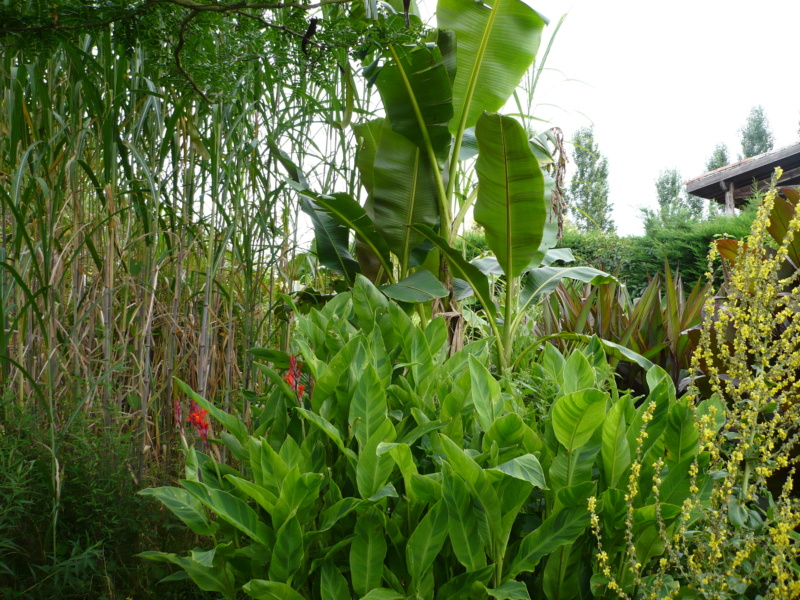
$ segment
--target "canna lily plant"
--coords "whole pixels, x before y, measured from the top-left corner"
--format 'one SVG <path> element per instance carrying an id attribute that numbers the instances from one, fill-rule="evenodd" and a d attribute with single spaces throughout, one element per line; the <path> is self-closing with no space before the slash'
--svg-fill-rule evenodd
<path id="1" fill-rule="evenodd" d="M 198 536 L 198 547 L 185 555 L 159 551 L 143 552 L 140 557 L 180 567 L 167 581 L 189 578 L 200 588 L 230 600 L 246 596 L 262 600 L 463 600 L 520 599 L 541 598 L 541 586 L 535 582 L 551 554 L 585 536 L 591 520 L 583 503 L 560 505 L 543 515 L 535 507 L 557 480 L 536 456 L 549 457 L 530 407 L 506 395 L 487 368 L 492 340 L 480 339 L 449 356 L 445 320 L 439 316 L 426 324 L 416 323 L 363 276 L 357 276 L 353 291 L 340 294 L 320 309 L 298 317 L 294 345 L 302 361 L 271 349 L 253 352 L 279 370 L 287 366 L 291 376 L 283 376 L 262 362 L 257 367 L 275 384 L 268 395 L 252 403 L 252 421 L 247 424 L 203 398 L 181 381 L 177 386 L 218 423 L 219 437 L 208 442 L 225 446 L 235 460 L 229 465 L 190 446 L 181 484 L 144 490 L 139 493 L 156 498 Z M 309 393 L 301 400 L 287 379 L 298 380 L 309 381 Z M 519 525 L 531 515 L 534 527 Z"/>
<path id="2" fill-rule="evenodd" d="M 347 194 L 314 194 L 300 177 L 292 176 L 301 192 L 302 205 L 314 223 L 320 262 L 351 281 L 359 271 L 375 282 L 389 282 L 383 293 L 403 302 L 426 302 L 449 296 L 450 310 L 457 311 L 452 276 L 462 280 L 462 287 L 470 288 L 485 310 L 496 341 L 497 365 L 503 370 L 512 366 L 512 340 L 525 316 L 525 309 L 551 292 L 564 277 L 598 284 L 613 280 L 601 271 L 585 267 L 554 268 L 546 254 L 556 243 L 556 223 L 550 204 L 552 184 L 545 179 L 527 134 L 516 118 L 495 114 L 503 108 L 534 61 L 547 20 L 521 0 L 497 0 L 490 4 L 468 0 L 440 0 L 437 6 L 438 27 L 423 44 L 411 47 L 390 45 L 375 52 L 363 73 L 378 88 L 387 116 L 353 126 L 359 142 L 357 163 L 367 198 L 363 205 Z M 488 275 L 466 261 L 453 247 L 457 232 L 472 207 L 476 221 L 485 228 L 488 245 L 496 257 L 495 268 L 506 278 L 505 297 L 499 310 L 490 295 Z M 476 155 L 477 194 L 458 195 L 459 180 Z M 356 258 L 349 251 L 349 231 L 356 235 Z"/>

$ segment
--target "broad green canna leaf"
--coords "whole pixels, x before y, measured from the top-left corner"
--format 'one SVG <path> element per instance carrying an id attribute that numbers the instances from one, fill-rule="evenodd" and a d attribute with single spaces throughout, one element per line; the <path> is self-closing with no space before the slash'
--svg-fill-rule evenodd
<path id="1" fill-rule="evenodd" d="M 227 567 L 220 565 L 215 566 L 198 562 L 190 557 L 183 557 L 170 553 L 147 551 L 136 555 L 147 560 L 171 563 L 181 567 L 201 590 L 220 593 L 228 600 L 235 600 L 237 596 L 233 575 Z"/>
<path id="2" fill-rule="evenodd" d="M 407 597 L 390 588 L 375 588 L 361 598 L 360 600 L 404 600 Z"/>
<path id="3" fill-rule="evenodd" d="M 616 488 L 622 474 L 628 467 L 632 460 L 630 447 L 626 436 L 627 430 L 623 398 L 616 402 L 607 413 L 603 423 L 601 452 L 607 487 Z"/>
<path id="4" fill-rule="evenodd" d="M 448 461 L 456 473 L 463 478 L 471 493 L 481 504 L 486 515 L 492 537 L 498 538 L 503 530 L 500 499 L 483 469 L 457 445 L 446 436 L 440 434 L 439 438 Z"/>
<path id="5" fill-rule="evenodd" d="M 525 481 L 540 489 L 547 489 L 544 473 L 541 465 L 535 455 L 531 454 L 525 454 L 490 469 L 489 470 L 503 473 L 518 480 Z"/>
<path id="6" fill-rule="evenodd" d="M 569 394 L 578 391 L 595 387 L 595 372 L 588 360 L 581 351 L 574 351 L 567 360 L 564 367 L 561 378 L 562 382 L 560 392 L 563 395 Z"/>
<path id="7" fill-rule="evenodd" d="M 412 502 L 417 500 L 415 492 L 411 482 L 413 476 L 419 474 L 410 449 L 407 443 L 389 443 L 383 442 L 377 446 L 376 452 L 379 456 L 388 452 L 397 465 L 400 470 L 404 480 L 406 494 Z"/>
<path id="8" fill-rule="evenodd" d="M 469 571 L 476 571 L 486 566 L 486 558 L 473 503 L 472 495 L 463 480 L 458 475 L 450 474 L 444 477 L 442 490 L 448 516 L 447 531 L 451 538 L 452 547 L 458 561 Z"/>
<path id="9" fill-rule="evenodd" d="M 365 448 L 370 438 L 377 432 L 387 419 L 386 395 L 382 384 L 374 367 L 369 363 L 356 384 L 350 406 L 348 423 L 358 442 L 361 449 Z"/>
<path id="10" fill-rule="evenodd" d="M 377 447 L 383 442 L 393 440 L 395 434 L 393 425 L 386 419 L 375 431 L 364 446 L 359 452 L 356 473 L 357 486 L 362 499 L 368 499 L 384 486 L 394 467 L 394 460 L 387 454 L 377 455 Z"/>
<path id="11" fill-rule="evenodd" d="M 297 591 L 285 583 L 254 579 L 243 585 L 244 592 L 257 600 L 306 600 Z"/>
<path id="12" fill-rule="evenodd" d="M 340 434 L 339 430 L 328 421 L 322 417 L 313 412 L 303 408 L 295 407 L 295 410 L 305 419 L 318 428 L 333 441 L 340 451 L 352 461 L 354 462 L 358 459 L 350 448 L 346 448 Z"/>
<path id="13" fill-rule="evenodd" d="M 345 578 L 333 562 L 328 560 L 323 563 L 320 575 L 320 591 L 322 600 L 350 600 L 351 596 L 347 582 Z"/>
<path id="14" fill-rule="evenodd" d="M 464 598 L 471 597 L 470 592 L 477 592 L 476 587 L 481 585 L 485 586 L 489 581 L 494 570 L 494 566 L 490 565 L 478 570 L 472 571 L 455 576 L 440 587 L 436 595 L 436 600 L 450 600 L 456 598 Z"/>
<path id="15" fill-rule="evenodd" d="M 404 279 L 394 284 L 381 287 L 381 291 L 388 297 L 400 302 L 413 303 L 427 302 L 437 298 L 442 298 L 448 296 L 448 291 L 434 275 L 426 270 L 422 269 L 417 271 Z"/>
<path id="16" fill-rule="evenodd" d="M 431 507 L 409 538 L 406 547 L 406 564 L 414 585 L 419 588 L 424 576 L 432 566 L 434 560 L 441 550 L 448 535 L 448 512 L 444 501 L 441 500 Z"/>
<path id="17" fill-rule="evenodd" d="M 322 515 L 322 523 L 318 532 L 326 531 L 333 527 L 339 520 L 349 514 L 363 502 L 359 499 L 347 497 L 340 500 L 325 510 Z"/>
<path id="18" fill-rule="evenodd" d="M 557 439 L 570 453 L 586 444 L 603 421 L 605 413 L 607 393 L 594 389 L 588 389 L 563 396 L 557 400 L 552 409 L 552 416 L 553 428 Z"/>
<path id="19" fill-rule="evenodd" d="M 350 547 L 350 575 L 353 588 L 356 594 L 362 597 L 372 590 L 379 587 L 382 579 L 383 565 L 387 550 L 386 536 L 377 509 L 371 508 L 360 516 L 356 524 L 356 536 L 353 540 Z"/>
<path id="20" fill-rule="evenodd" d="M 195 402 L 202 408 L 208 410 L 211 415 L 233 434 L 240 444 L 246 444 L 249 436 L 246 427 L 243 422 L 236 417 L 225 412 L 215 406 L 214 404 L 203 398 L 193 390 L 185 383 L 177 378 L 173 378 L 178 387 L 182 390 Z"/>
<path id="21" fill-rule="evenodd" d="M 530 596 L 527 587 L 524 582 L 510 581 L 506 581 L 501 585 L 493 589 L 487 588 L 486 591 L 488 595 L 496 600 L 530 600 Z"/>
<path id="22" fill-rule="evenodd" d="M 514 579 L 519 573 L 533 571 L 543 557 L 547 556 L 557 548 L 565 544 L 571 544 L 584 532 L 589 523 L 589 513 L 586 507 L 573 506 L 567 508 L 548 518 L 535 530 L 523 538 L 515 557 L 504 576 L 504 580 Z"/>
<path id="23" fill-rule="evenodd" d="M 219 517 L 265 547 L 270 549 L 275 536 L 268 526 L 261 522 L 253 509 L 240 499 L 222 490 L 212 488 L 201 482 L 182 480 L 181 485 Z"/>
<path id="24" fill-rule="evenodd" d="M 473 356 L 468 356 L 471 385 L 471 394 L 480 425 L 484 432 L 488 432 L 491 428 L 493 423 L 501 416 L 503 408 L 502 392 L 499 384 L 481 362 Z"/>
<path id="25" fill-rule="evenodd" d="M 217 529 L 217 523 L 210 520 L 201 502 L 186 490 L 175 487 L 159 487 L 140 490 L 138 495 L 149 495 L 155 497 L 161 502 L 193 531 L 199 535 L 213 536 Z"/>
<path id="26" fill-rule="evenodd" d="M 271 581 L 288 583 L 301 564 L 304 555 L 303 540 L 303 531 L 296 516 L 286 521 L 277 534 L 269 567 L 269 576 Z"/>
<path id="27" fill-rule="evenodd" d="M 694 456 L 698 450 L 699 431 L 696 427 L 692 410 L 680 402 L 676 402 L 671 409 L 667 419 L 667 427 L 664 439 L 666 454 L 666 461 L 668 465 L 676 465 Z"/>
<path id="28" fill-rule="evenodd" d="M 278 498 L 264 487 L 255 484 L 245 479 L 231 475 L 226 475 L 225 478 L 229 481 L 239 490 L 254 500 L 265 510 L 270 513 L 274 510 L 274 507 L 277 502 Z"/>

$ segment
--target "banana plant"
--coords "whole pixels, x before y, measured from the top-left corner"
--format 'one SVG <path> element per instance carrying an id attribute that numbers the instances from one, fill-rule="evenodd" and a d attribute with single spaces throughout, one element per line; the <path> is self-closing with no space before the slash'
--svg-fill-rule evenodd
<path id="1" fill-rule="evenodd" d="M 526 309 L 551 293 L 564 278 L 599 284 L 615 281 L 612 276 L 591 267 L 555 267 L 553 261 L 571 257 L 563 251 L 551 251 L 556 241 L 556 223 L 550 218 L 549 193 L 545 179 L 522 126 L 514 118 L 484 113 L 479 119 L 475 131 L 479 152 L 476 168 L 479 182 L 475 213 L 475 220 L 485 228 L 487 244 L 495 256 L 495 260 L 485 259 L 472 264 L 464 260 L 459 252 L 450 247 L 445 239 L 424 225 L 412 225 L 446 256 L 453 272 L 467 283 L 485 311 L 496 339 L 498 366 L 505 370 L 512 365 L 513 342 L 515 334 L 524 320 Z M 500 315 L 489 291 L 488 272 L 505 275 L 505 296 Z"/>
<path id="2" fill-rule="evenodd" d="M 551 214 L 550 199 L 553 184 L 545 179 L 525 129 L 514 118 L 493 114 L 504 106 L 535 59 L 545 19 L 520 0 L 498 0 L 490 5 L 470 0 L 441 0 L 437 7 L 438 27 L 427 44 L 411 48 L 390 44 L 364 71 L 376 84 L 387 116 L 354 127 L 359 140 L 358 166 L 368 199 L 362 208 L 353 197 L 323 196 L 303 189 L 305 196 L 315 199 L 310 212 L 319 211 L 356 234 L 360 269 L 389 279 L 417 292 L 413 302 L 445 297 L 452 286 L 451 275 L 464 280 L 481 303 L 497 341 L 497 364 L 502 370 L 511 367 L 514 335 L 524 320 L 527 307 L 543 299 L 565 277 L 593 283 L 607 283 L 613 278 L 600 271 L 586 267 L 557 268 L 545 261 L 548 250 L 555 245 L 557 224 Z M 452 248 L 457 230 L 473 201 L 476 221 L 485 228 L 487 240 L 506 283 L 501 316 L 496 309 L 487 277 Z M 478 193 L 469 196 L 457 207 L 454 201 L 460 162 L 472 159 L 477 151 Z M 440 270 L 439 260 L 424 260 L 434 246 L 449 269 Z M 327 263 L 353 265 L 349 254 Z M 420 275 L 426 271 L 444 280 L 445 289 L 432 278 Z M 388 294 L 396 291 L 390 284 Z"/>
<path id="3" fill-rule="evenodd" d="M 374 233 L 385 241 L 386 248 L 378 248 L 344 216 L 356 199 L 316 195 L 317 201 L 304 207 L 308 213 L 322 213 L 355 232 L 361 273 L 400 280 L 425 269 L 439 278 L 441 270 L 437 256 L 426 259 L 432 247 L 425 233 L 414 226 L 438 229 L 438 234 L 451 246 L 475 196 L 456 201 L 460 170 L 474 155 L 475 128 L 483 112 L 498 112 L 509 100 L 536 57 L 546 19 L 520 0 L 498 0 L 490 4 L 468 0 L 440 0 L 437 7 L 438 27 L 423 44 L 411 47 L 389 44 L 371 56 L 363 74 L 378 87 L 387 117 L 358 124 L 353 128 L 358 140 L 358 167 L 366 195 L 362 222 L 371 221 Z M 348 277 L 353 258 L 341 244 L 326 244 L 325 250 L 342 256 L 327 256 L 321 261 Z M 526 230 L 525 237 L 512 242 L 516 246 L 536 238 L 545 216 L 537 204 L 532 212 L 533 221 L 518 224 Z M 428 300 L 442 290 L 427 279 Z M 495 129 L 483 133 L 484 140 L 502 133 Z M 327 232 L 317 225 L 317 236 L 325 238 Z M 523 203 L 533 204 L 533 198 L 523 198 Z M 444 284 L 451 284 L 444 269 Z M 386 258 L 395 257 L 390 266 Z"/>

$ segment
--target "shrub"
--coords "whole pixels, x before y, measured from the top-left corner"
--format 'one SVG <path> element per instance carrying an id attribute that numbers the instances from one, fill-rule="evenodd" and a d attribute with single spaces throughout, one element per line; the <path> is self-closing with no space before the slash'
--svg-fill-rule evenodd
<path id="1" fill-rule="evenodd" d="M 664 271 L 665 260 L 679 272 L 685 284 L 691 288 L 705 276 L 708 249 L 711 242 L 719 237 L 728 237 L 734 239 L 744 239 L 748 234 L 755 215 L 756 198 L 741 212 L 732 216 L 718 215 L 707 221 L 655 222 L 649 227 L 644 236 L 619 237 L 615 235 L 595 232 L 582 233 L 570 228 L 565 229 L 561 245 L 572 249 L 577 262 L 616 273 L 628 287 L 633 298 L 641 295 L 649 280 Z"/>

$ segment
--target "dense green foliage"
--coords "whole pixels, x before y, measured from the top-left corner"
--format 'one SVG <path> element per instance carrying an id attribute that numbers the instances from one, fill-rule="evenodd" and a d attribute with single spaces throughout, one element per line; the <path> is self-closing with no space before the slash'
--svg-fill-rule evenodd
<path id="1" fill-rule="evenodd" d="M 183 487 L 148 489 L 197 533 L 211 534 L 215 544 L 184 557 L 162 552 L 144 552 L 146 559 L 176 563 L 201 587 L 234 599 L 239 588 L 255 598 L 439 598 L 534 597 L 565 598 L 588 594 L 595 559 L 586 506 L 591 494 L 603 497 L 606 548 L 612 557 L 627 556 L 625 537 L 635 523 L 615 516 L 626 509 L 622 491 L 641 482 L 631 465 L 666 449 L 673 491 L 659 500 L 677 505 L 689 497 L 688 473 L 698 449 L 679 435 L 690 413 L 675 401 L 675 389 L 666 373 L 655 366 L 648 373 L 649 394 L 643 403 L 608 390 L 609 368 L 599 339 L 566 358 L 548 344 L 536 368 L 542 388 L 553 390 L 544 416 L 529 396 L 506 392 L 486 369 L 489 345 L 484 338 L 447 358 L 445 321 L 439 318 L 419 327 L 362 276 L 351 294 L 341 294 L 322 310 L 298 319 L 296 343 L 305 365 L 300 380 L 314 384 L 308 398 L 283 383 L 278 374 L 263 366 L 279 384 L 268 398 L 253 406 L 255 434 L 248 435 L 246 425 L 189 391 L 189 395 L 228 431 L 221 438 L 242 465 L 241 473 L 190 447 Z M 658 494 L 648 490 L 653 471 L 641 472 L 643 493 L 628 505 L 644 517 L 635 519 L 640 535 L 634 545 L 642 567 L 635 573 L 617 575 L 626 589 L 651 570 L 662 551 L 651 543 L 678 515 L 654 517 Z M 262 352 L 278 364 L 287 364 L 289 356 Z M 651 434 L 643 449 L 633 443 L 645 431 Z M 255 510 L 244 503 L 254 499 Z M 704 475 L 695 480 L 703 488 Z"/>
<path id="2" fill-rule="evenodd" d="M 712 171 L 728 165 L 730 161 L 727 147 L 723 142 L 716 145 L 712 154 L 709 158 L 705 165 L 706 171 Z"/>
<path id="3" fill-rule="evenodd" d="M 747 236 L 755 214 L 754 208 L 748 208 L 733 216 L 718 215 L 706 221 L 696 222 L 674 219 L 665 222 L 653 222 L 643 236 L 619 237 L 592 233 L 582 234 L 569 228 L 565 229 L 562 246 L 571 248 L 578 264 L 588 264 L 618 275 L 627 285 L 634 297 L 639 296 L 649 280 L 664 271 L 665 259 L 673 269 L 678 271 L 686 285 L 692 286 L 702 278 L 707 268 L 707 255 L 710 244 L 719 237 L 743 239 Z"/>
<path id="4" fill-rule="evenodd" d="M 559 128 L 534 133 L 533 93 L 551 45 L 535 60 L 546 20 L 523 0 L 438 0 L 436 29 L 421 25 L 413 1 L 325 0 L 318 4 L 145 0 L 140 3 L 8 0 L 0 9 L 0 596 L 15 598 L 353 600 L 584 600 L 602 598 L 744 600 L 799 597 L 800 504 L 791 484 L 775 485 L 797 462 L 797 323 L 800 253 L 797 191 L 770 192 L 752 227 L 753 211 L 702 221 L 702 200 L 685 196 L 677 172 L 664 173 L 660 205 L 641 238 L 619 238 L 603 230 L 579 234 L 569 227 L 559 248 L 565 154 Z M 589 138 L 583 155 L 597 214 L 607 213 L 607 165 Z M 478 228 L 460 237 L 470 211 Z M 497 114 L 512 99 L 520 115 Z"/>

